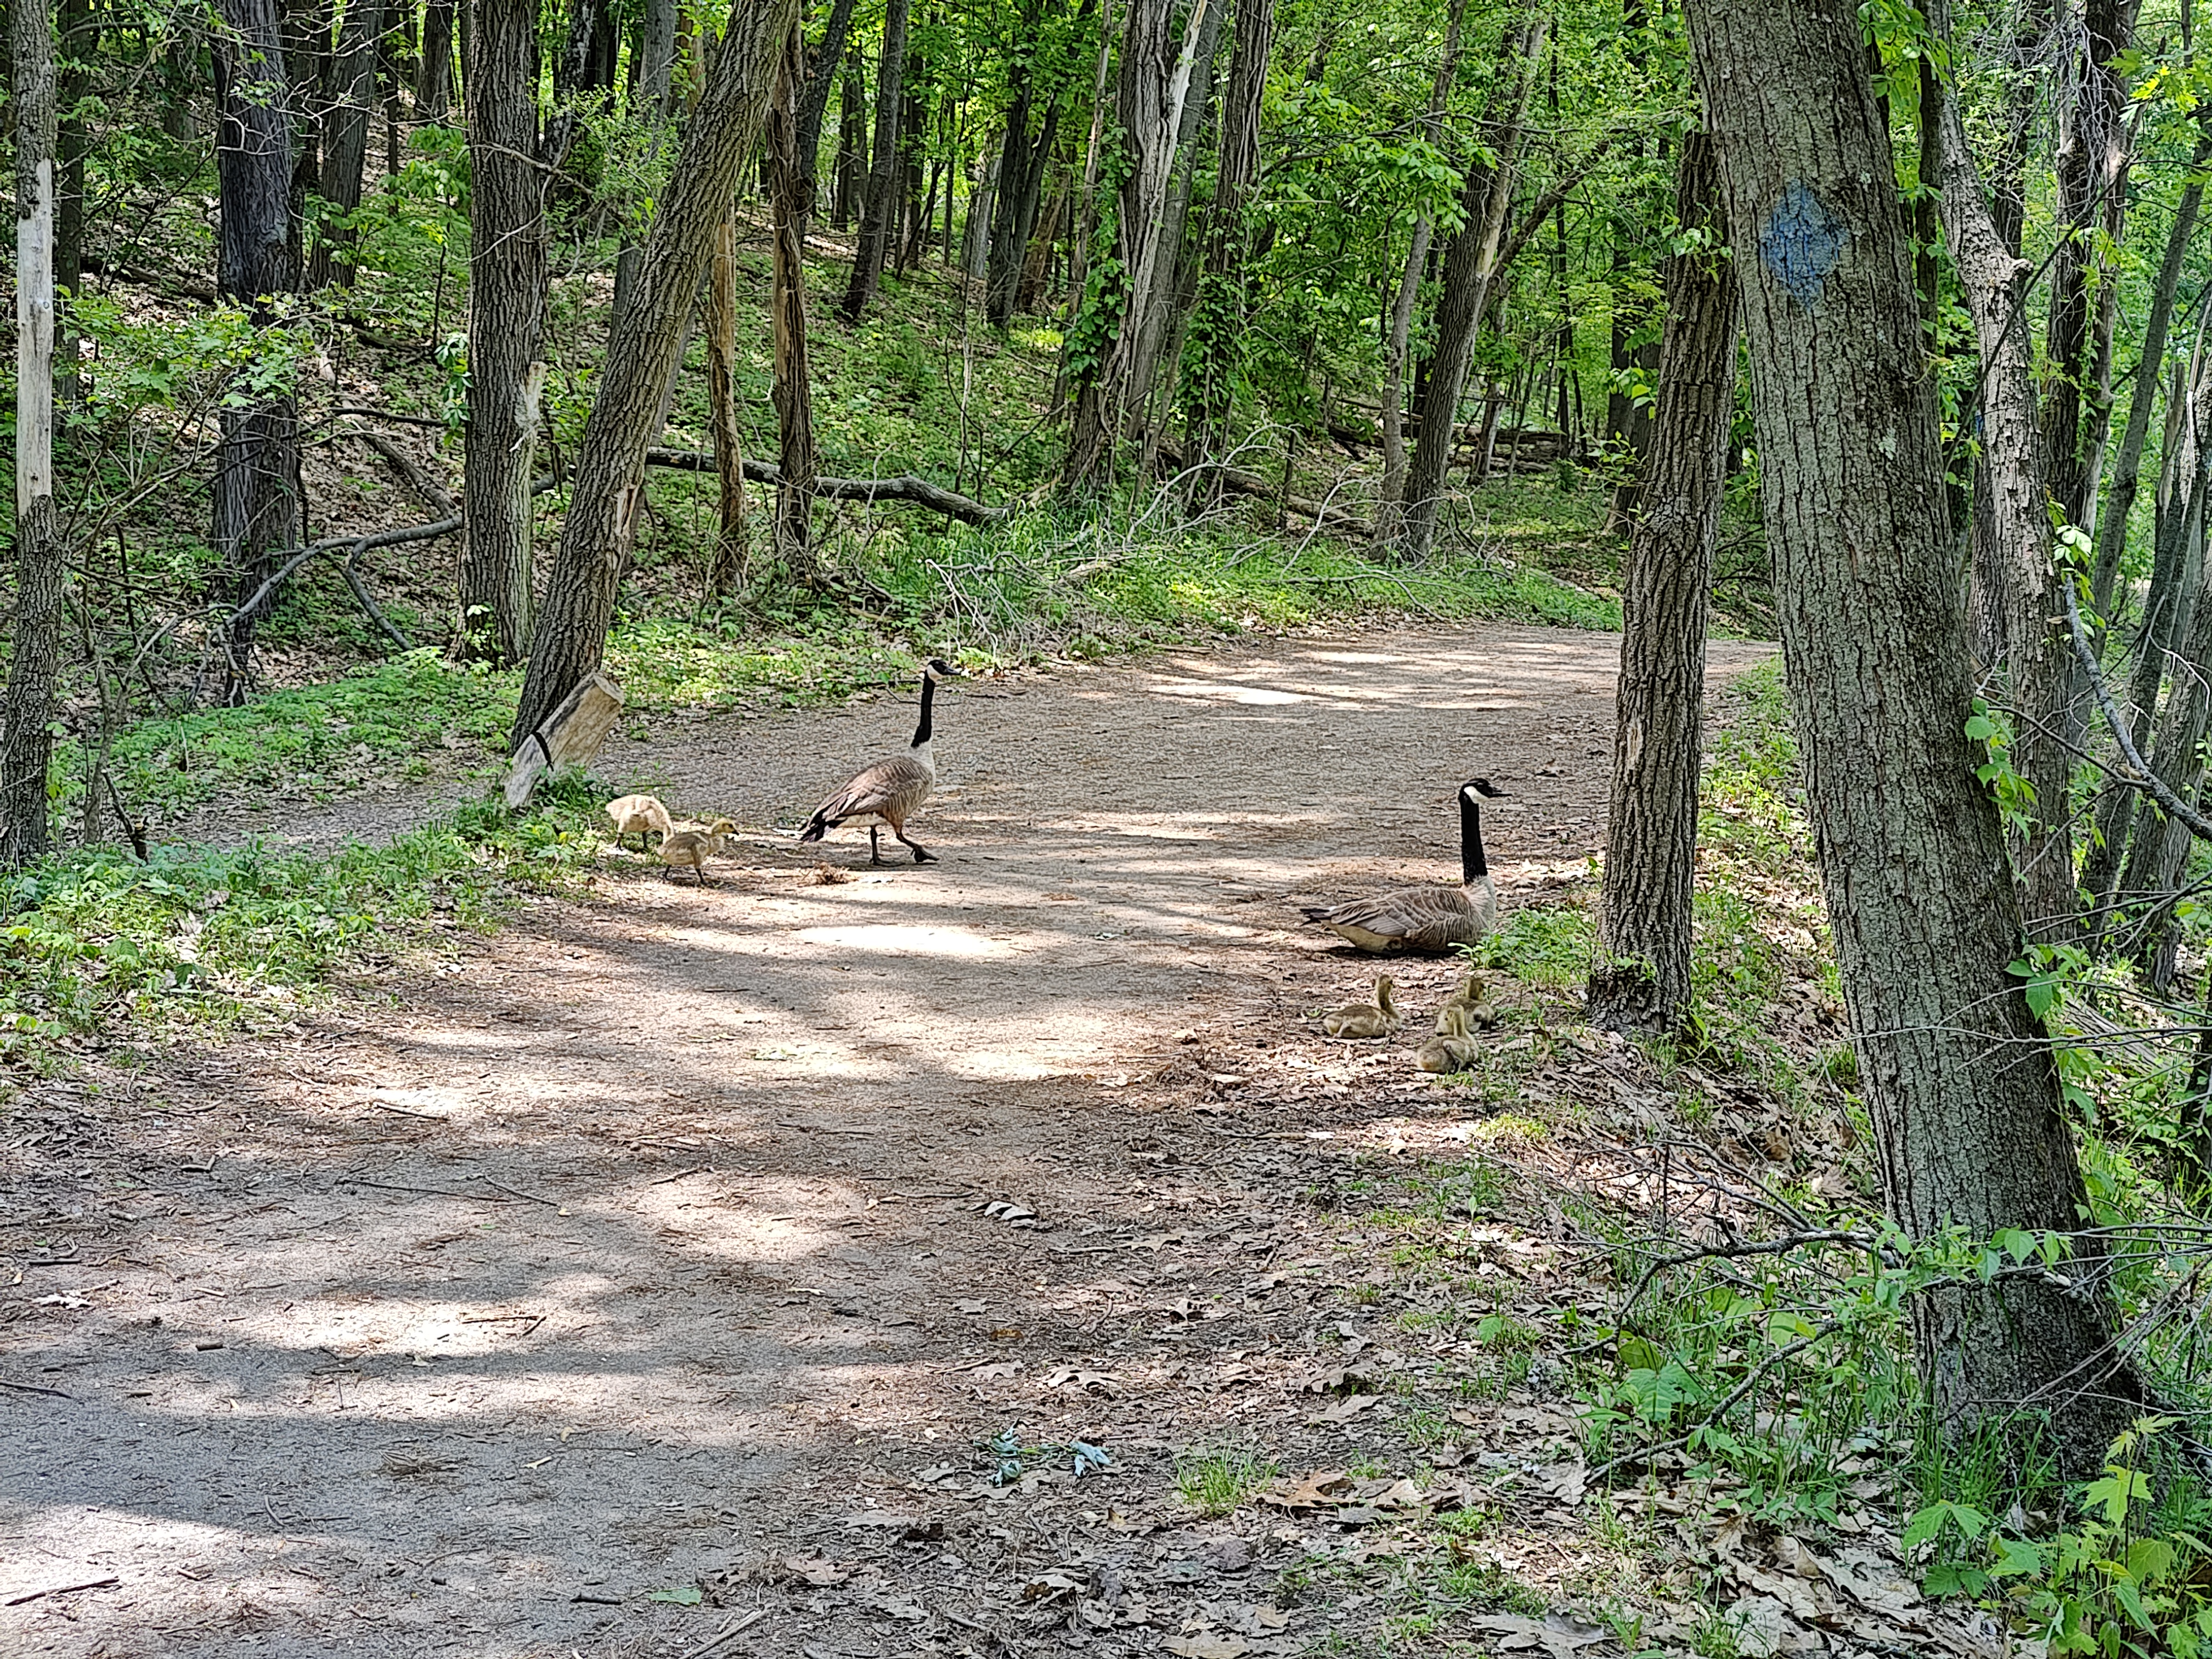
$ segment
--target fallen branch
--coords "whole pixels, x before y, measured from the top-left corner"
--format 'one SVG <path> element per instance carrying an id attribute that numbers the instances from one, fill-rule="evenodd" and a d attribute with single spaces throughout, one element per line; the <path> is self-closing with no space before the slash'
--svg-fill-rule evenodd
<path id="1" fill-rule="evenodd" d="M 824 499 L 866 501 L 903 501 L 978 527 L 1001 522 L 1009 515 L 1007 508 L 990 507 L 910 474 L 884 479 L 856 479 L 817 476 L 813 493 Z M 702 473 L 716 472 L 715 459 L 711 453 L 655 447 L 647 449 L 647 465 Z M 778 465 L 747 457 L 743 463 L 744 477 L 750 482 L 780 487 L 783 478 Z"/>
<path id="2" fill-rule="evenodd" d="M 416 460 L 384 434 L 354 426 L 342 428 L 374 449 L 430 510 L 442 517 L 458 517 L 460 509 L 447 489 L 424 470 Z"/>
<path id="3" fill-rule="evenodd" d="M 1336 507 L 1283 492 L 1277 484 L 1254 473 L 1229 465 L 1206 464 L 1199 470 L 1213 474 L 1225 488 L 1237 494 L 1280 502 L 1286 510 L 1313 520 L 1316 525 L 1342 530 L 1370 539 L 1375 532 L 1372 522 Z M 1158 446 L 1158 453 L 1176 469 L 1183 469 L 1186 464 L 1176 447 L 1163 438 Z"/>
<path id="4" fill-rule="evenodd" d="M 357 601 L 374 623 L 403 650 L 413 649 L 412 642 L 381 611 L 362 580 L 356 568 L 360 558 L 373 550 L 431 539 L 461 529 L 462 519 L 456 514 L 434 522 L 356 538 L 331 538 L 302 549 L 262 583 L 251 597 L 234 610 L 229 621 L 257 611 L 283 582 L 302 564 L 318 556 L 335 558 L 340 549 L 350 550 L 339 568 Z"/>

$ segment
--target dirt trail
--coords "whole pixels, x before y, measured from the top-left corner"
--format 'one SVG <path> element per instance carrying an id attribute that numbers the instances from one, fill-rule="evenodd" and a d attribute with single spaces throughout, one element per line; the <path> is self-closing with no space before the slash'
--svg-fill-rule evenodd
<path id="1" fill-rule="evenodd" d="M 1314 1428 L 1300 1380 L 1346 1301 L 1301 1134 L 1466 1109 L 1390 1048 L 1331 1045 L 1297 1017 L 1363 989 L 1372 969 L 1296 927 L 1299 900 L 1455 872 L 1453 786 L 1484 772 L 1510 792 L 1485 814 L 1506 902 L 1580 871 L 1601 826 L 1616 639 L 1563 631 L 1480 626 L 1302 637 L 957 690 L 939 705 L 940 793 L 913 830 L 943 862 L 873 871 L 849 829 L 822 851 L 853 878 L 824 885 L 787 830 L 853 764 L 904 743 L 912 709 L 894 700 L 839 711 L 686 723 L 609 756 L 606 770 L 659 782 L 673 807 L 757 825 L 703 892 L 645 872 L 605 880 L 589 902 L 538 903 L 495 939 L 467 941 L 383 1006 L 368 994 L 168 1073 L 31 1090 L 0 1170 L 8 1305 L 0 1411 L 0 1650 L 30 1654 L 683 1654 L 757 1609 L 716 1654 L 1291 1653 L 1331 1625 L 1275 1611 L 1268 1586 L 1312 1541 L 1249 1510 L 1209 1522 L 1174 1497 L 1176 1453 L 1241 1437 L 1293 1468 Z M 1028 1448 L 1022 1478 L 999 1486 L 976 1443 L 1011 1429 Z M 1387 1412 L 1318 1430 L 1342 1459 Z M 1439 963 L 1408 969 L 1416 1011 L 1452 976 Z M 1073 1479 L 1076 1441 L 1103 1447 L 1115 1468 Z M 1759 659 L 1763 647 L 1719 645 L 1717 677 Z"/>

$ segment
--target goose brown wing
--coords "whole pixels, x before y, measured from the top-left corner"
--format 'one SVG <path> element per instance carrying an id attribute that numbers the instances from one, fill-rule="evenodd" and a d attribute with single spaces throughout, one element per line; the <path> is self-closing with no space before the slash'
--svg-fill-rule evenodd
<path id="1" fill-rule="evenodd" d="M 912 757 L 902 756 L 882 759 L 862 769 L 817 809 L 815 820 L 831 823 L 856 816 L 881 814 L 889 810 L 903 815 L 917 808 L 933 790 L 934 779 L 931 768 Z"/>
<path id="2" fill-rule="evenodd" d="M 1471 943 L 1488 931 L 1489 920 L 1466 890 L 1458 888 L 1421 887 L 1401 889 L 1369 899 L 1356 900 L 1306 912 L 1309 921 L 1330 928 L 1366 949 L 1382 948 L 1419 951 L 1443 951 L 1456 944 Z"/>

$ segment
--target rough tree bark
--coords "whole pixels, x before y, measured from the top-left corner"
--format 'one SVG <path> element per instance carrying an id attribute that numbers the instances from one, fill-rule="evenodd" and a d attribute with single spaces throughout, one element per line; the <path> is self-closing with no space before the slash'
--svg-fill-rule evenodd
<path id="1" fill-rule="evenodd" d="M 796 149 L 811 193 L 817 190 L 820 137 L 830 94 L 846 49 L 856 0 L 835 0 L 822 38 L 806 60 L 806 79 L 799 100 L 796 120 Z M 814 197 L 810 194 L 809 214 L 814 210 Z"/>
<path id="2" fill-rule="evenodd" d="M 1043 20 L 1042 0 L 1024 0 L 1012 70 L 1015 95 L 1006 119 L 997 169 L 986 258 L 985 316 L 994 327 L 1006 328 L 1013 313 L 1030 238 L 1035 228 L 1042 186 L 1056 139 L 1060 112 L 1059 87 L 1041 84 L 1038 43 Z M 1030 131 L 1040 99 L 1046 104 L 1039 131 Z"/>
<path id="3" fill-rule="evenodd" d="M 300 283 L 300 245 L 288 81 L 276 0 L 224 0 L 221 28 L 213 34 L 218 112 L 216 162 L 220 201 L 217 261 L 218 291 L 264 325 L 274 319 L 273 297 L 295 292 Z M 250 685 L 253 629 L 268 601 L 244 603 L 261 590 L 274 555 L 295 544 L 301 529 L 296 401 L 282 394 L 221 412 L 221 440 L 212 492 L 211 537 L 236 608 L 221 641 L 226 651 L 223 696 L 227 702 L 242 701 Z"/>
<path id="4" fill-rule="evenodd" d="M 545 367 L 540 356 L 549 271 L 544 172 L 538 163 L 539 56 L 536 0 L 476 0 L 468 39 L 466 118 L 471 163 L 469 362 L 465 454 L 465 532 L 459 572 L 461 646 L 465 655 L 501 665 L 523 660 L 530 649 L 532 605 L 532 502 L 534 454 Z"/>
<path id="5" fill-rule="evenodd" d="M 1936 385 L 1927 368 L 1909 240 L 1893 179 L 1891 136 L 1870 86 L 1856 9 L 1829 0 L 1692 0 L 1686 5 L 1699 84 L 1726 182 L 1731 244 L 1740 251 L 1767 524 L 1785 653 L 1836 950 L 1889 1211 L 1911 1237 L 1929 1239 L 1954 1226 L 1982 1239 L 2002 1227 L 2074 1234 L 2086 1199 L 2046 1040 L 2008 967 L 2020 949 L 2021 920 L 1995 802 L 1975 776 L 1979 757 L 1964 733 L 1972 699 L 1948 519 Z M 2140 1393 L 2113 1341 L 2113 1315 L 2093 1241 L 2079 1240 L 2064 1276 L 2026 1274 L 1932 1290 L 1913 1309 L 1920 1362 L 1936 1419 L 1948 1434 L 2048 1412 L 2068 1477 L 2094 1469 Z"/>
<path id="6" fill-rule="evenodd" d="M 1927 182 L 1938 192 L 1937 210 L 1979 347 L 1982 501 L 1974 527 L 1972 568 L 1978 611 L 1993 620 L 2015 719 L 2012 761 L 2036 794 L 2032 815 L 2012 832 L 2014 872 L 2027 931 L 2043 943 L 2070 940 L 2080 932 L 2069 794 L 2073 757 L 2067 736 L 2079 723 L 2069 713 L 2077 668 L 2066 625 L 2058 619 L 2046 457 L 2033 384 L 2033 353 L 2021 308 L 2025 268 L 2007 246 L 1984 191 L 1954 95 L 1931 73 L 1924 77 L 1923 119 L 1939 172 Z M 1923 9 L 1938 38 L 1948 38 L 1949 0 L 1930 0 Z"/>
<path id="7" fill-rule="evenodd" d="M 1394 550 L 1400 538 L 1407 464 L 1405 443 L 1405 374 L 1410 349 L 1411 331 L 1434 230 L 1432 216 L 1425 212 L 1417 215 L 1393 307 L 1385 350 L 1381 412 L 1383 467 L 1378 494 L 1375 544 L 1379 550 Z M 1445 104 L 1455 70 L 1467 0 L 1452 0 L 1443 53 L 1434 80 L 1425 121 L 1426 135 L 1431 144 L 1440 143 Z"/>
<path id="8" fill-rule="evenodd" d="M 1176 249 L 1166 246 L 1164 235 L 1181 144 L 1187 136 L 1186 106 L 1202 39 L 1218 27 L 1207 18 L 1222 0 L 1192 0 L 1178 49 L 1173 0 L 1132 0 L 1121 40 L 1115 113 L 1121 131 L 1127 171 L 1121 185 L 1111 290 L 1098 295 L 1096 322 L 1105 336 L 1097 343 L 1099 362 L 1078 378 L 1075 416 L 1066 473 L 1071 489 L 1094 489 L 1108 481 L 1127 407 L 1149 391 L 1151 363 L 1146 359 L 1157 344 L 1149 320 L 1174 271 Z M 1071 329 L 1070 343 L 1087 331 Z"/>
<path id="9" fill-rule="evenodd" d="M 819 461 L 812 424 L 803 258 L 813 191 L 805 175 L 805 159 L 797 153 L 796 78 L 801 65 L 796 38 L 787 45 L 769 118 L 767 149 L 773 205 L 774 400 L 779 416 L 779 477 L 774 533 L 776 555 L 803 585 L 819 585 L 811 541 L 811 508 Z"/>
<path id="10" fill-rule="evenodd" d="M 678 16 L 677 0 L 646 0 L 637 52 L 631 60 L 633 79 L 629 111 L 631 124 L 653 132 L 653 150 L 658 151 L 665 125 L 673 117 L 673 83 Z M 611 338 L 632 299 L 644 251 L 634 226 L 617 252 L 609 325 Z"/>
<path id="11" fill-rule="evenodd" d="M 857 46 L 847 53 L 840 83 L 840 132 L 833 179 L 832 227 L 842 233 L 853 226 L 856 196 L 863 194 L 867 170 L 864 70 Z"/>
<path id="12" fill-rule="evenodd" d="M 64 552 L 54 504 L 52 464 L 57 101 L 54 46 L 46 6 L 15 1 L 9 15 L 9 90 L 15 128 L 16 234 L 15 556 L 17 584 L 0 753 L 0 868 L 16 868 L 49 850 L 48 770 L 62 614 Z"/>
<path id="13" fill-rule="evenodd" d="M 452 0 L 429 0 L 423 12 L 421 52 L 414 94 L 414 116 L 420 122 L 442 125 L 447 119 L 453 94 L 454 7 Z"/>
<path id="14" fill-rule="evenodd" d="M 840 312 L 848 323 L 857 323 L 877 290 L 890 248 L 900 204 L 903 160 L 899 144 L 909 0 L 886 0 L 884 30 L 876 91 L 874 129 L 861 224 L 852 274 Z"/>
<path id="15" fill-rule="evenodd" d="M 57 304 L 55 364 L 57 397 L 67 403 L 79 396 L 81 348 L 70 313 L 72 303 L 82 291 L 83 251 L 85 160 L 91 148 L 92 132 L 77 108 L 94 91 L 93 67 L 102 33 L 101 16 L 91 0 L 63 0 L 58 8 L 57 136 L 58 175 L 53 261 Z"/>
<path id="16" fill-rule="evenodd" d="M 362 199 L 374 89 L 378 45 L 383 32 L 383 0 L 348 0 L 341 26 L 341 44 L 332 74 L 333 103 L 324 116 L 325 154 L 319 194 L 337 214 L 350 214 L 358 209 Z M 309 262 L 307 286 L 317 289 L 331 283 L 349 287 L 355 273 L 347 252 L 358 240 L 354 230 L 331 226 L 323 229 Z"/>
<path id="17" fill-rule="evenodd" d="M 534 641 L 514 734 L 518 743 L 600 663 L 619 581 L 634 536 L 648 447 L 657 431 L 715 236 L 729 212 L 739 169 L 760 138 L 764 109 L 797 9 L 797 0 L 740 0 L 732 8 L 700 101 L 686 128 L 671 181 L 648 241 L 632 305 L 609 343 L 605 373 L 578 451 L 576 481 Z"/>
<path id="18" fill-rule="evenodd" d="M 1457 427 L 1457 409 L 1498 264 L 1498 253 L 1514 185 L 1527 100 L 1549 27 L 1546 19 L 1527 15 L 1506 28 L 1481 130 L 1481 142 L 1488 154 L 1470 158 L 1464 191 L 1465 221 L 1447 250 L 1436 323 L 1437 338 L 1420 408 L 1420 422 L 1402 507 L 1402 551 L 1418 559 L 1431 548 Z"/>
<path id="19" fill-rule="evenodd" d="M 1692 902 L 1700 770 L 1707 602 L 1723 499 L 1735 380 L 1738 272 L 1727 251 L 1717 161 L 1710 137 L 1694 131 L 1685 141 L 1677 178 L 1677 217 L 1683 234 L 1699 241 L 1671 257 L 1664 274 L 1667 308 L 1659 365 L 1655 429 L 1626 564 L 1623 642 L 1600 922 L 1605 963 L 1589 979 L 1588 1018 L 1602 1028 L 1658 1035 L 1679 1030 L 1690 1010 Z"/>

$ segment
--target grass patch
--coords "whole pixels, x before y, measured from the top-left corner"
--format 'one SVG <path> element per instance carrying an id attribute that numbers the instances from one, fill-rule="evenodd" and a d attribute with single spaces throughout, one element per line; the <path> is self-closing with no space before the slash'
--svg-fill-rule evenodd
<path id="1" fill-rule="evenodd" d="M 1223 1448 L 1178 1455 L 1175 1467 L 1176 1490 L 1184 1501 L 1210 1516 L 1231 1513 L 1276 1474 L 1276 1465 L 1249 1448 Z"/>

